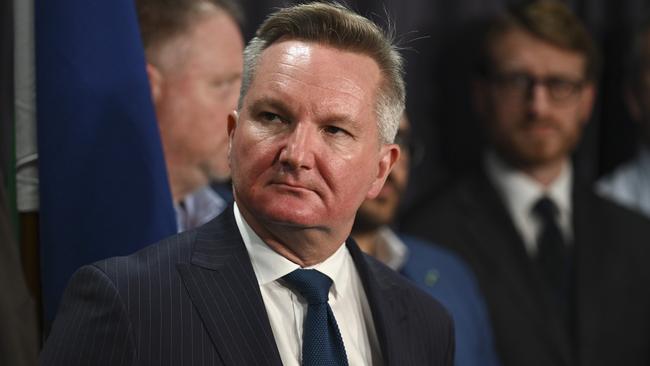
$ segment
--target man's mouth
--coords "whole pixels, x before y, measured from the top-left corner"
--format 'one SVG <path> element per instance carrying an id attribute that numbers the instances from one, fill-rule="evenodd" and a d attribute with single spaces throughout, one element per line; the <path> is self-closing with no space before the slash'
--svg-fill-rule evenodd
<path id="1" fill-rule="evenodd" d="M 522 130 L 526 133 L 537 136 L 545 136 L 557 134 L 559 128 L 554 124 L 546 122 L 534 122 L 525 125 Z"/>
<path id="2" fill-rule="evenodd" d="M 270 183 L 270 185 L 279 187 L 285 189 L 295 191 L 313 191 L 313 189 L 309 188 L 307 185 L 292 181 L 280 180 L 275 180 Z"/>

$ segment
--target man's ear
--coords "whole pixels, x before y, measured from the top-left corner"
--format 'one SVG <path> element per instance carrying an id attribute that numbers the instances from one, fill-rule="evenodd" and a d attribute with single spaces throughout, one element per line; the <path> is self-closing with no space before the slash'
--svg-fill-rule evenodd
<path id="1" fill-rule="evenodd" d="M 228 144 L 228 157 L 230 157 L 230 153 L 232 144 L 232 141 L 234 137 L 234 133 L 236 129 L 238 121 L 239 116 L 237 110 L 232 110 L 234 111 L 230 112 L 227 118 L 227 122 Z"/>
<path id="2" fill-rule="evenodd" d="M 239 116 L 237 111 L 233 110 L 228 114 L 227 123 L 227 132 L 230 139 L 232 139 L 233 135 L 234 132 L 237 126 Z"/>
<path id="3" fill-rule="evenodd" d="M 158 103 L 161 97 L 161 92 L 163 80 L 163 76 L 159 69 L 151 63 L 146 63 L 146 69 L 153 101 L 156 105 Z"/>
<path id="4" fill-rule="evenodd" d="M 373 199 L 378 195 L 382 188 L 393 167 L 398 160 L 400 155 L 400 147 L 396 144 L 383 144 L 380 150 L 380 161 L 379 159 L 377 174 L 366 196 L 366 199 Z"/>

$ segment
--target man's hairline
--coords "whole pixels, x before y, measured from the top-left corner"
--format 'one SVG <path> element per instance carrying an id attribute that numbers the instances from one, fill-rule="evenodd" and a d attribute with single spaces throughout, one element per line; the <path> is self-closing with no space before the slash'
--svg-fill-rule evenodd
<path id="1" fill-rule="evenodd" d="M 192 48 L 186 39 L 192 35 L 200 25 L 209 20 L 223 15 L 226 19 L 230 19 L 240 32 L 238 22 L 235 16 L 231 14 L 228 10 L 213 3 L 205 1 L 201 1 L 196 3 L 194 8 L 190 11 L 189 20 L 186 26 L 181 29 L 177 32 L 155 43 L 144 49 L 146 63 L 154 66 L 162 72 L 166 72 L 183 66 L 188 57 L 188 53 Z M 179 47 L 175 48 L 174 56 L 174 60 L 167 61 L 163 61 L 160 55 L 165 48 L 174 46 L 176 42 L 180 43 Z M 151 57 L 147 56 L 151 53 Z"/>
<path id="2" fill-rule="evenodd" d="M 508 27 L 492 34 L 488 39 L 484 45 L 485 53 L 484 57 L 487 57 L 487 65 L 489 69 L 485 71 L 489 73 L 494 71 L 496 64 L 494 55 L 494 51 L 498 43 L 503 42 L 503 39 L 508 35 L 514 32 L 518 32 L 523 33 L 547 45 L 578 56 L 580 57 L 583 63 L 582 68 L 582 77 L 586 84 L 595 84 L 595 82 L 588 74 L 589 56 L 580 50 L 574 49 L 560 45 L 542 37 L 521 25 L 513 24 Z"/>
<path id="3" fill-rule="evenodd" d="M 252 70 L 250 79 L 246 90 L 246 94 L 240 96 L 241 100 L 236 109 L 238 115 L 240 115 L 244 106 L 244 101 L 248 95 L 257 75 L 258 66 L 265 52 L 272 46 L 283 42 L 296 41 L 317 45 L 335 50 L 349 52 L 365 56 L 374 62 L 379 73 L 379 79 L 377 82 L 373 98 L 373 113 L 376 120 L 377 134 L 379 142 L 379 146 L 392 144 L 395 142 L 386 141 L 382 135 L 380 127 L 381 123 L 378 111 L 381 95 L 385 93 L 385 89 L 389 87 L 389 78 L 386 71 L 382 68 L 380 64 L 371 53 L 352 47 L 347 47 L 343 45 L 337 45 L 332 42 L 324 40 L 312 40 L 302 37 L 291 35 L 284 35 L 270 42 L 266 43 L 260 51 Z M 243 70 L 242 75 L 246 72 Z"/>

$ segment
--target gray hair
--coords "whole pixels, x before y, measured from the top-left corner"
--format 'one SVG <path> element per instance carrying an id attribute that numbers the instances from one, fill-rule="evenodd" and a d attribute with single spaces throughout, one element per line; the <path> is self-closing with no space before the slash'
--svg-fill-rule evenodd
<path id="1" fill-rule="evenodd" d="M 255 36 L 244 49 L 244 62 L 242 82 L 238 105 L 238 109 L 242 108 L 243 100 L 254 78 L 257 64 L 263 51 L 278 40 L 293 39 L 323 43 L 339 49 L 362 53 L 368 55 L 378 64 L 383 76 L 378 92 L 375 110 L 377 115 L 379 136 L 382 143 L 393 143 L 405 105 L 405 87 L 403 77 L 403 63 L 402 58 L 392 40 L 380 27 L 368 19 L 357 14 L 340 4 L 308 3 L 282 9 L 270 15 L 258 29 Z"/>

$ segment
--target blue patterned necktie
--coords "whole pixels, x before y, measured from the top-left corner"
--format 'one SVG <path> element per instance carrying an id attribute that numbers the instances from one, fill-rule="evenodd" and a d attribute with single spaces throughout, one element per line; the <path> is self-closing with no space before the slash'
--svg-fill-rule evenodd
<path id="1" fill-rule="evenodd" d="M 337 323 L 328 301 L 328 293 L 333 281 L 324 274 L 312 269 L 297 269 L 283 277 L 286 282 L 299 293 L 308 302 L 308 309 L 303 325 L 302 366 L 331 366 L 348 365 L 346 353 Z"/>

